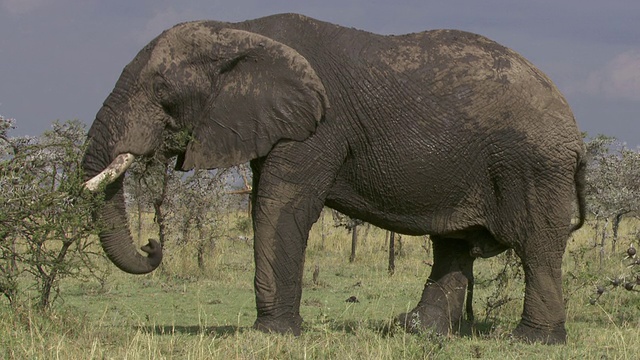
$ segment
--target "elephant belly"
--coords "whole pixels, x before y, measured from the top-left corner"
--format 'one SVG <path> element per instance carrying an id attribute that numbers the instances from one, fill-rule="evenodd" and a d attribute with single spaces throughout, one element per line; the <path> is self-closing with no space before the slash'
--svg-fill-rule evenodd
<path id="1" fill-rule="evenodd" d="M 456 171 L 448 161 L 429 161 L 428 157 L 411 154 L 404 154 L 400 156 L 387 156 L 391 161 L 373 166 L 371 161 L 352 159 L 345 164 L 327 198 L 326 205 L 350 216 L 358 218 L 383 228 L 410 235 L 437 234 L 444 234 L 462 230 L 477 225 L 482 225 L 477 190 L 466 178 L 462 171 Z"/>

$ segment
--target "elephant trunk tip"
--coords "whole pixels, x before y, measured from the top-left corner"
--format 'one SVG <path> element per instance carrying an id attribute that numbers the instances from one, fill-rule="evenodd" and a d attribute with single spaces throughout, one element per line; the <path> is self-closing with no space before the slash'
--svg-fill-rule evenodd
<path id="1" fill-rule="evenodd" d="M 149 239 L 148 243 L 140 248 L 141 250 L 148 254 L 147 258 L 151 269 L 149 272 L 154 270 L 161 264 L 163 256 L 162 250 L 162 246 L 157 240 L 153 239 Z"/>
<path id="2" fill-rule="evenodd" d="M 149 239 L 148 243 L 140 248 L 141 251 L 147 254 L 147 257 L 143 256 L 136 251 L 132 249 L 134 253 L 132 258 L 129 256 L 125 256 L 121 253 L 128 251 L 116 247 L 110 248 L 103 243 L 103 247 L 108 257 L 116 267 L 125 272 L 131 274 L 140 275 L 149 273 L 155 270 L 161 263 L 163 258 L 162 246 L 156 239 Z"/>

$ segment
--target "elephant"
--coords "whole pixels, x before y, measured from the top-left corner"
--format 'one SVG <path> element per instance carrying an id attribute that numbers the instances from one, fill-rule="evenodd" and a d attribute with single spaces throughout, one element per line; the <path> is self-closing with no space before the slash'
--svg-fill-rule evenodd
<path id="1" fill-rule="evenodd" d="M 153 39 L 126 66 L 92 123 L 82 164 L 87 190 L 102 193 L 106 199 L 94 216 L 103 223 L 99 238 L 106 255 L 116 266 L 127 273 L 142 274 L 153 271 L 162 262 L 162 246 L 152 239 L 138 251 L 126 222 L 123 181 L 127 169 L 136 158 L 157 157 L 175 162 L 175 170 L 216 169 L 249 162 L 252 170 L 252 216 L 254 239 L 256 321 L 253 327 L 267 332 L 301 334 L 300 311 L 304 261 L 309 231 L 325 206 L 391 231 L 411 235 L 430 235 L 434 257 L 431 271 L 416 308 L 396 319 L 409 331 L 455 332 L 462 320 L 467 286 L 473 283 L 473 262 L 512 249 L 521 259 L 525 277 L 524 303 L 521 318 L 512 335 L 526 342 L 566 343 L 561 264 L 568 237 L 584 223 L 585 147 L 569 104 L 549 78 L 515 51 L 477 34 L 454 30 L 434 30 L 403 35 L 381 35 L 324 22 L 298 14 L 279 14 L 242 22 L 192 21 L 178 24 Z"/>

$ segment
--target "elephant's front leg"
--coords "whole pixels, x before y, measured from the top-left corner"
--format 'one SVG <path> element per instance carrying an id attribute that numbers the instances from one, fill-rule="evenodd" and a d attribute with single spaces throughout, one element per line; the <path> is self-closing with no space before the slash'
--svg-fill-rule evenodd
<path id="1" fill-rule="evenodd" d="M 474 259 L 470 254 L 470 247 L 464 240 L 440 238 L 433 236 L 434 263 L 431 273 L 423 291 L 421 299 L 417 306 L 410 312 L 399 316 L 398 320 L 407 331 L 412 332 L 431 330 L 441 334 L 448 334 L 453 331 L 457 330 L 463 315 L 464 303 L 467 287 L 473 282 L 473 265 Z"/>
<path id="2" fill-rule="evenodd" d="M 300 334 L 302 321 L 299 311 L 302 292 L 302 284 L 305 250 L 310 229 L 317 220 L 322 210 L 327 190 L 332 180 L 330 169 L 314 170 L 318 166 L 301 160 L 294 167 L 291 160 L 278 157 L 276 152 L 269 155 L 264 164 L 252 163 L 254 171 L 254 194 L 253 219 L 254 225 L 255 287 L 257 311 L 257 317 L 254 327 L 262 331 L 271 332 Z"/>
<path id="3" fill-rule="evenodd" d="M 260 198 L 256 203 L 254 214 L 254 220 L 255 242 L 254 246 L 255 266 L 255 287 L 257 311 L 257 319 L 254 326 L 260 330 L 271 332 L 300 334 L 302 321 L 299 311 L 302 291 L 302 281 L 305 251 L 308 233 L 312 223 L 318 216 L 323 206 L 308 200 L 293 201 L 296 203 L 284 203 L 275 199 Z"/>

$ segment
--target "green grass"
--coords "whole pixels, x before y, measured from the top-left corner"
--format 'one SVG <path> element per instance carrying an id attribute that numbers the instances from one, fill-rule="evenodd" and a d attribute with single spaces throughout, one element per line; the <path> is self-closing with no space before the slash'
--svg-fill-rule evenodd
<path id="1" fill-rule="evenodd" d="M 356 262 L 349 264 L 350 236 L 345 230 L 332 228 L 328 216 L 325 228 L 325 247 L 321 248 L 320 224 L 315 225 L 309 241 L 301 313 L 305 319 L 303 335 L 299 338 L 257 332 L 250 328 L 255 318 L 255 303 L 253 291 L 253 261 L 251 244 L 238 240 L 236 232 L 230 231 L 230 237 L 218 240 L 208 256 L 205 271 L 197 270 L 194 252 L 190 247 L 168 247 L 165 262 L 160 271 L 144 276 L 131 276 L 112 268 L 104 283 L 69 281 L 62 284 L 62 298 L 51 312 L 45 315 L 30 312 L 28 308 L 11 311 L 3 299 L 0 303 L 0 358 L 15 359 L 380 359 L 474 359 L 636 359 L 640 353 L 640 293 L 610 287 L 593 306 L 588 301 L 595 296 L 595 286 L 621 274 L 631 274 L 622 255 L 630 241 L 621 239 L 619 254 L 606 254 L 601 268 L 598 248 L 591 247 L 593 231 L 588 228 L 576 233 L 565 256 L 564 276 L 567 317 L 568 343 L 564 346 L 529 345 L 513 341 L 508 336 L 520 317 L 524 285 L 517 268 L 510 267 L 501 281 L 490 281 L 505 268 L 505 256 L 476 261 L 475 326 L 448 337 L 425 334 L 413 335 L 398 331 L 387 331 L 394 316 L 413 307 L 419 298 L 430 269 L 429 243 L 422 237 L 402 237 L 402 254 L 396 257 L 396 270 L 393 276 L 387 274 L 387 256 L 384 231 L 372 228 L 360 242 Z M 320 269 L 319 283 L 314 285 L 310 277 L 316 264 Z M 492 309 L 487 303 L 497 299 L 514 299 Z M 622 233 L 631 233 L 637 224 L 625 222 Z M 344 302 L 351 296 L 357 296 L 358 303 Z"/>

